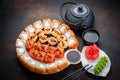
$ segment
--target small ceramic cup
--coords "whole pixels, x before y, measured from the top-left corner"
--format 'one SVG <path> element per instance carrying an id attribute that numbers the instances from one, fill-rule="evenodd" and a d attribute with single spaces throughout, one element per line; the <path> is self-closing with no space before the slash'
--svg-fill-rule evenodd
<path id="1" fill-rule="evenodd" d="M 82 35 L 82 39 L 83 39 L 85 44 L 89 45 L 97 43 L 99 40 L 100 36 L 98 31 L 92 28 L 88 29 L 85 29 L 87 30 L 83 31 Z"/>

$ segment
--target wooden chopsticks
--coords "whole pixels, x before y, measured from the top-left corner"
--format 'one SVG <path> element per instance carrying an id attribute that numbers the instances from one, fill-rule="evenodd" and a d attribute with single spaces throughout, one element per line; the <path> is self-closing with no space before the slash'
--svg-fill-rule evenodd
<path id="1" fill-rule="evenodd" d="M 68 75 L 60 80 L 69 80 L 70 78 L 74 77 L 74 79 L 73 80 L 76 80 L 81 75 L 94 66 L 91 65 L 90 67 L 89 64 L 88 64 L 85 66 Z M 86 68 L 87 66 L 88 68 Z M 84 68 L 86 68 L 85 70 Z M 88 67 L 89 66 L 89 67 Z M 84 70 L 83 69 L 84 69 Z M 81 72 L 82 71 L 82 72 Z"/>

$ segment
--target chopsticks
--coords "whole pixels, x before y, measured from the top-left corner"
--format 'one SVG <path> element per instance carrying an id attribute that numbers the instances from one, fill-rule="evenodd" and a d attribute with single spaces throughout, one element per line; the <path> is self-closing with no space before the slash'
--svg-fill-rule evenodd
<path id="1" fill-rule="evenodd" d="M 74 79 L 73 80 L 76 80 L 81 75 L 94 66 L 91 65 L 90 67 L 88 63 L 87 65 L 79 69 L 74 72 L 68 75 L 69 75 L 61 79 L 61 80 L 67 80 L 71 78 L 74 77 Z M 79 73 L 80 71 L 82 71 L 84 68 L 88 67 L 87 69 L 85 69 L 83 72 Z M 89 67 L 88 67 L 89 66 Z"/>

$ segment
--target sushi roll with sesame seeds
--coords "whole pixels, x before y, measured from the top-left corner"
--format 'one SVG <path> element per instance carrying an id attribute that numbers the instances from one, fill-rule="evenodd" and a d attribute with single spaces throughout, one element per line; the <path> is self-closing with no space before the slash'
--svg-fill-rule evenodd
<path id="1" fill-rule="evenodd" d="M 61 34 L 60 33 L 59 29 L 55 29 L 52 31 L 52 35 L 55 37 L 57 37 Z"/>
<path id="2" fill-rule="evenodd" d="M 58 41 L 55 37 L 51 37 L 48 39 L 48 43 L 53 46 L 56 46 L 58 42 Z"/>
<path id="3" fill-rule="evenodd" d="M 49 38 L 45 35 L 41 35 L 40 37 L 39 35 L 39 39 L 40 43 L 47 43 L 48 39 Z"/>

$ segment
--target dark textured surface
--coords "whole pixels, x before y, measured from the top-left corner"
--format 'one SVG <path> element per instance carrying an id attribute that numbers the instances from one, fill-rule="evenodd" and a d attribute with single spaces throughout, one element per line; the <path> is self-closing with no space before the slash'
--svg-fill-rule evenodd
<path id="1" fill-rule="evenodd" d="M 29 71 L 25 68 L 22 65 L 16 58 L 15 46 L 15 42 L 18 35 L 24 28 L 26 26 L 31 23 L 32 23 L 36 20 L 47 18 L 57 19 L 63 21 L 60 16 L 59 13 L 59 8 L 62 3 L 68 1 L 60 0 L 4 0 L 0 1 L 0 48 L 0 80 L 59 80 L 65 76 L 73 72 L 79 68 L 80 66 L 81 68 L 81 64 L 74 65 L 70 65 L 69 67 L 62 71 L 55 74 L 47 75 L 42 75 L 33 73 Z M 98 77 L 94 76 L 90 74 L 86 73 L 84 75 L 80 76 L 78 80 L 119 80 L 120 78 L 120 7 L 119 0 L 74 0 L 75 3 L 76 2 L 83 3 L 89 6 L 93 11 L 95 15 L 95 17 L 94 28 L 99 31 L 100 35 L 100 39 L 98 44 L 100 48 L 104 50 L 108 55 L 110 57 L 112 64 L 111 69 L 109 73 L 106 78 Z M 84 46 L 83 42 L 81 39 L 81 34 L 75 31 L 79 40 L 79 42 L 82 44 L 78 47 L 80 51 L 83 46 Z"/>

